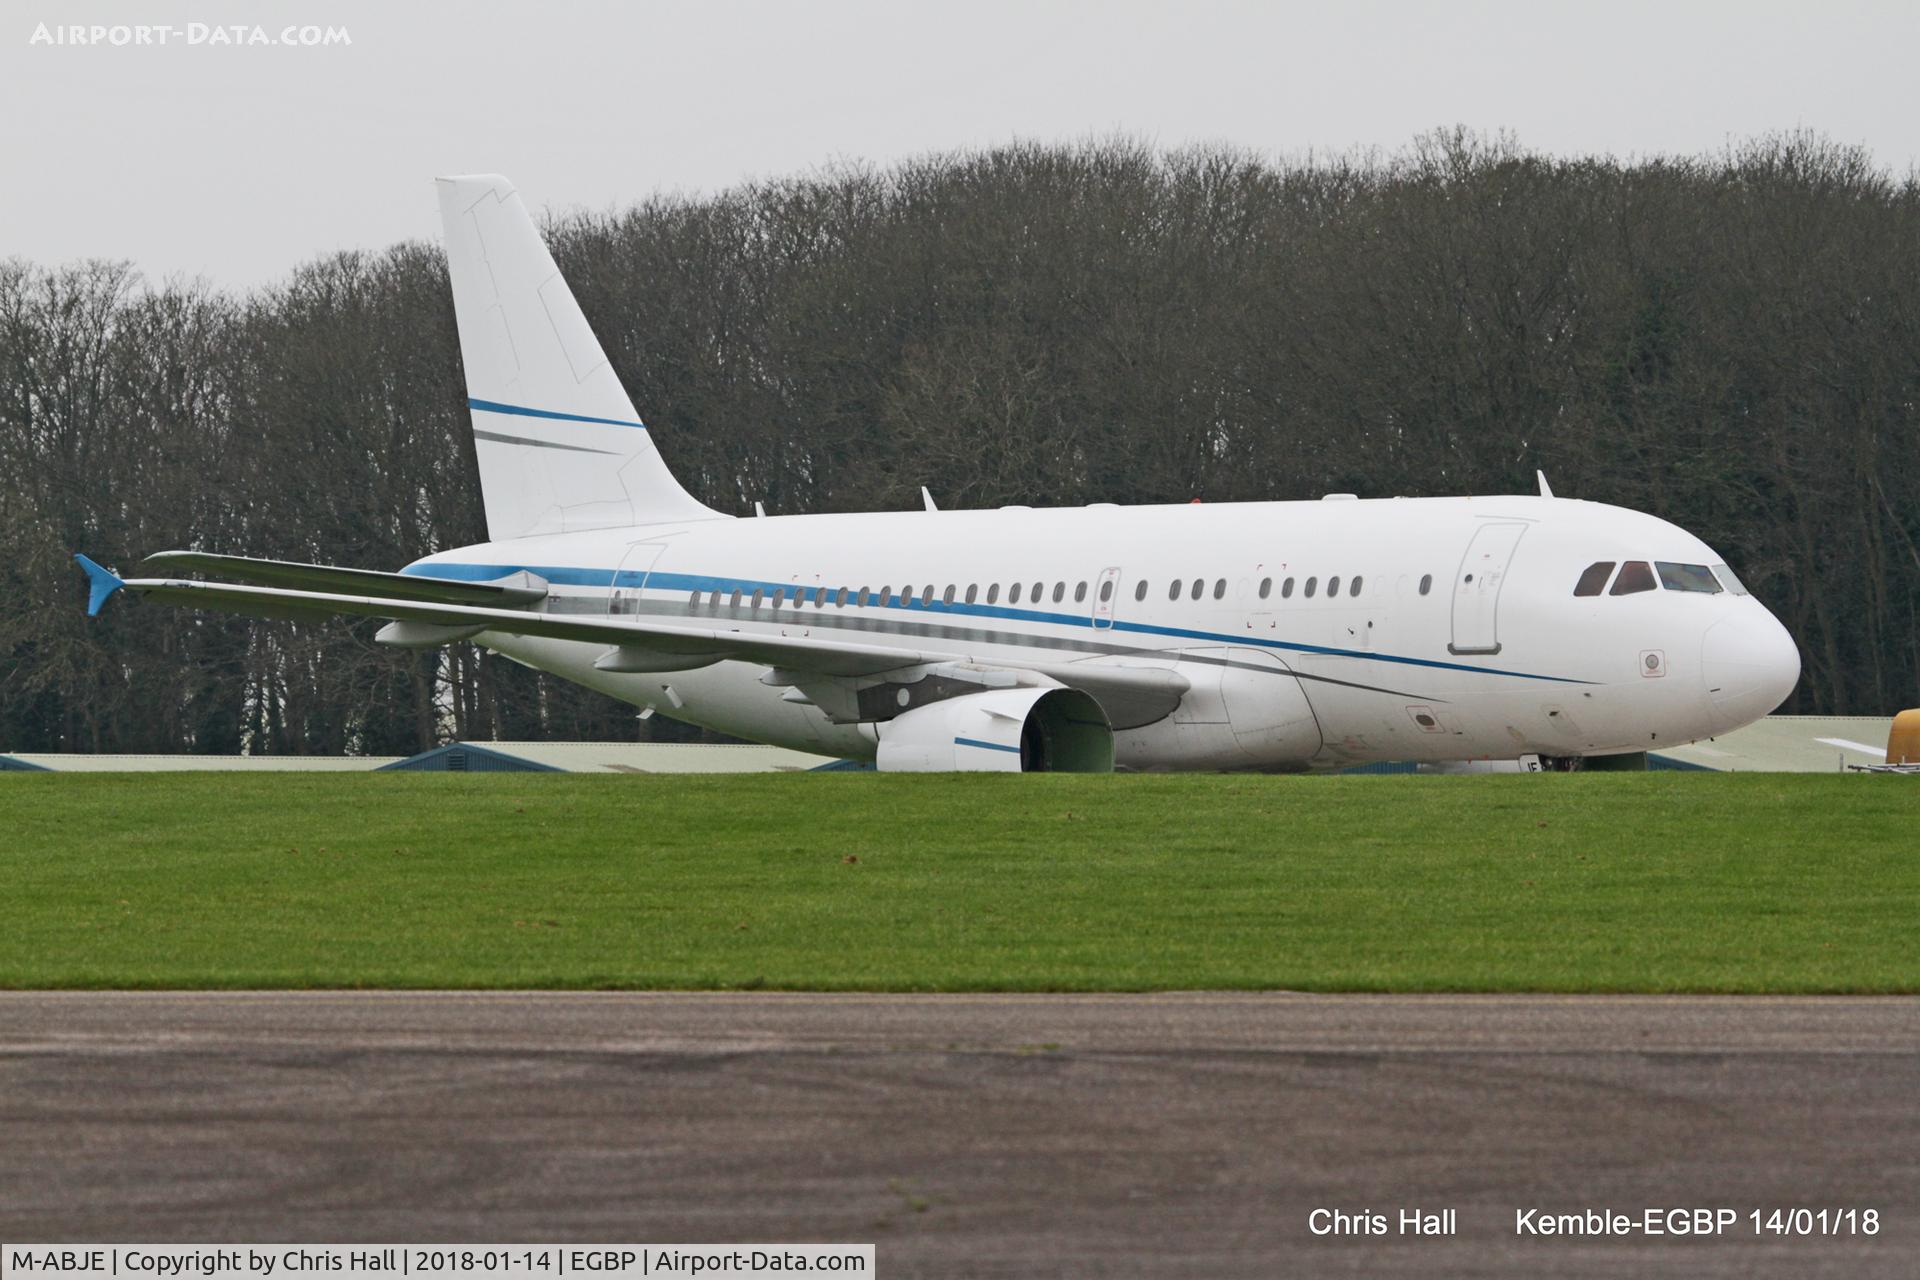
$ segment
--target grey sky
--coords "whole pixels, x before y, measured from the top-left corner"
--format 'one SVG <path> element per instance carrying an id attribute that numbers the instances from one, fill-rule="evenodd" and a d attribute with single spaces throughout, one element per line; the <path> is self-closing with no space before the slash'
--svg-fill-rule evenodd
<path id="1" fill-rule="evenodd" d="M 1512 131 L 1527 145 L 1555 152 L 1697 152 L 1768 130 L 1805 126 L 1871 149 L 1882 165 L 1904 175 L 1920 156 L 1920 3 L 1481 2 L 1081 3 L 1030 1 L 707 3 L 366 3 L 355 0 L 9 0 L 0 21 L 0 177 L 0 253 L 50 263 L 88 255 L 130 259 L 152 276 L 199 273 L 222 285 L 256 285 L 319 253 L 436 234 L 432 174 L 476 170 L 508 173 L 535 205 L 611 207 L 659 190 L 709 190 L 852 158 L 884 161 L 933 150 L 1126 131 L 1167 144 L 1220 140 L 1271 153 L 1405 146 L 1416 132 L 1454 123 Z M 29 43 L 39 23 L 259 24 L 275 35 L 289 22 L 347 27 L 349 48 L 49 47 Z"/>

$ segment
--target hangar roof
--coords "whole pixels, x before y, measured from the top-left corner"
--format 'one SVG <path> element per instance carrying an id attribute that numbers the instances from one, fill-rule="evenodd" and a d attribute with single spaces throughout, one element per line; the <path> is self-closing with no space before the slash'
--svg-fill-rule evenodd
<path id="1" fill-rule="evenodd" d="M 834 762 L 832 757 L 799 752 L 771 746 L 676 743 L 517 742 L 507 741 L 475 744 L 494 752 L 569 772 L 664 773 L 724 773 L 808 770 Z"/>
<path id="2" fill-rule="evenodd" d="M 1826 717 L 1774 716 L 1715 739 L 1654 752 L 1654 761 L 1722 771 L 1833 772 L 1850 765 L 1882 764 L 1891 722 L 1889 717 Z M 809 770 L 835 763 L 828 757 L 767 746 L 673 743 L 515 742 L 463 744 L 539 767 L 570 772 L 629 773 L 729 773 Z M 29 767 L 65 771 L 366 771 L 409 764 L 448 749 L 440 748 L 414 757 L 146 755 L 12 753 L 4 759 Z"/>
<path id="3" fill-rule="evenodd" d="M 675 743 L 517 742 L 454 743 L 409 757 L 383 756 L 239 756 L 188 754 L 125 755 L 62 753 L 11 753 L 0 760 L 18 761 L 20 766 L 58 771 L 127 772 L 180 771 L 368 771 L 386 768 L 444 768 L 447 752 L 466 746 L 494 760 L 493 768 L 512 768 L 515 761 L 534 767 L 570 772 L 631 773 L 733 773 L 807 770 L 834 763 L 833 758 L 767 746 Z"/>
<path id="4" fill-rule="evenodd" d="M 1883 764 L 1891 723 L 1891 717 L 1843 717 L 1771 716 L 1741 729 L 1687 746 L 1656 750 L 1652 755 L 1696 767 L 1724 771 L 1807 772 L 1841 772 L 1848 765 Z"/>
<path id="5" fill-rule="evenodd" d="M 49 752 L 10 753 L 10 758 L 45 770 L 96 772 L 229 771 L 246 772 L 303 771 L 351 772 L 372 770 L 402 757 L 260 755 L 246 756 L 204 754 L 96 754 Z"/>

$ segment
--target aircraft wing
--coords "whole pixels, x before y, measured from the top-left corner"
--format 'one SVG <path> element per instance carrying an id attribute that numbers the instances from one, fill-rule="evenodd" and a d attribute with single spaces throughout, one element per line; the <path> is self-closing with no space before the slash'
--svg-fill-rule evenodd
<path id="1" fill-rule="evenodd" d="M 960 654 L 815 639 L 806 636 L 757 633 L 627 618 L 546 614 L 513 608 L 181 579 L 123 579 L 79 556 L 91 579 L 90 612 L 96 612 L 116 590 L 162 602 L 254 616 L 318 618 L 341 615 L 381 618 L 465 630 L 470 634 L 485 631 L 635 647 L 665 655 L 714 655 L 834 675 L 866 675 L 915 664 L 956 660 Z"/>
<path id="2" fill-rule="evenodd" d="M 496 582 L 455 581 L 427 576 L 176 550 L 157 553 L 143 561 L 143 568 L 170 571 L 197 571 L 229 577 L 245 582 L 320 592 L 366 593 L 383 598 L 485 606 L 526 604 L 546 597 L 546 583 L 525 571 Z"/>
<path id="3" fill-rule="evenodd" d="M 916 666 L 971 661 L 963 652 L 854 642 L 842 639 L 607 616 L 541 613 L 519 608 L 418 598 L 429 591 L 474 585 L 414 576 L 267 561 L 242 561 L 250 577 L 278 576 L 284 581 L 359 582 L 398 589 L 378 595 L 168 578 L 122 579 L 83 556 L 75 556 L 90 578 L 89 613 L 95 613 L 118 591 L 162 602 L 259 617 L 319 620 L 344 614 L 449 628 L 457 639 L 487 631 L 627 647 L 649 654 L 733 659 L 829 677 L 871 676 Z M 1185 677 L 1168 670 L 1079 662 L 1056 664 L 1006 664 L 1009 669 L 1030 670 L 1111 703 L 1132 722 L 1146 722 L 1169 713 L 1190 686 Z M 181 567 L 209 567 L 238 558 L 167 552 L 146 562 Z M 411 590 L 416 598 L 403 598 L 397 590 Z M 788 631 L 806 630 L 797 620 Z"/>

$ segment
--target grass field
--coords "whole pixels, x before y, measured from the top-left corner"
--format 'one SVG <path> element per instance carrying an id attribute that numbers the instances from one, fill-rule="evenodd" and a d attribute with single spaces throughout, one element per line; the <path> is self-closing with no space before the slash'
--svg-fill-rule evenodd
<path id="1" fill-rule="evenodd" d="M 0 987 L 470 987 L 971 990 L 1270 988 L 1326 990 L 1920 992 L 1920 787 L 1901 777 L 1676 774 L 1354 778 L 782 775 L 733 776 L 48 774 L 0 776 Z"/>

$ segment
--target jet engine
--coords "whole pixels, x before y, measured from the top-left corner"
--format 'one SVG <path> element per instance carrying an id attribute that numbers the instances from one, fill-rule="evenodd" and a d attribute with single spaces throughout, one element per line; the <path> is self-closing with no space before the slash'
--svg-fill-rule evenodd
<path id="1" fill-rule="evenodd" d="M 884 771 L 1112 772 L 1114 759 L 1114 736 L 1108 720 L 1097 701 L 1087 693 L 1065 688 L 1013 687 L 952 697 L 909 710 L 878 725 L 877 769 Z"/>

